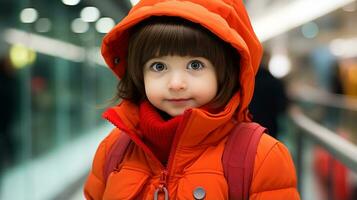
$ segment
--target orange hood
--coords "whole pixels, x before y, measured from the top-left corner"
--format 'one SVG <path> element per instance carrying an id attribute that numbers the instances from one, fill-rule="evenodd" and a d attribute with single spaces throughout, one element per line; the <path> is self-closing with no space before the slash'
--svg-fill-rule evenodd
<path id="1" fill-rule="evenodd" d="M 137 5 L 132 8 L 128 15 L 105 36 L 102 46 L 102 54 L 106 62 L 115 74 L 121 79 L 127 66 L 126 60 L 128 48 L 128 30 L 136 24 L 143 20 L 152 16 L 177 16 L 201 25 L 219 37 L 224 41 L 230 44 L 237 50 L 241 57 L 240 65 L 241 69 L 239 74 L 240 90 L 235 94 L 230 103 L 230 109 L 237 110 L 237 121 L 250 121 L 247 109 L 252 97 L 254 89 L 254 78 L 259 65 L 262 53 L 262 47 L 253 30 L 242 0 L 187 0 L 183 1 L 175 0 L 141 0 Z"/>

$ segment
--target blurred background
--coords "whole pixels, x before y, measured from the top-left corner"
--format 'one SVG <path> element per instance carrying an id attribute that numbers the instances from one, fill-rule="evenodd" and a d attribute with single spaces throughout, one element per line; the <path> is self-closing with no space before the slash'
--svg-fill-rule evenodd
<path id="1" fill-rule="evenodd" d="M 123 18 L 137 1 L 121 0 L 52 0 L 0 0 L 0 184 L 0 199 L 31 200 L 70 199 L 83 199 L 81 192 L 83 183 L 91 165 L 93 156 L 99 142 L 113 127 L 101 118 L 101 114 L 109 104 L 109 100 L 114 96 L 117 80 L 105 64 L 100 54 L 100 45 L 104 34 Z M 299 188 L 302 198 L 308 200 L 357 200 L 357 11 L 357 1 L 350 0 L 245 0 L 254 28 L 266 51 L 257 77 L 255 93 L 250 108 L 255 120 L 268 127 L 272 136 L 276 137 L 286 144 L 293 156 L 299 179 Z"/>

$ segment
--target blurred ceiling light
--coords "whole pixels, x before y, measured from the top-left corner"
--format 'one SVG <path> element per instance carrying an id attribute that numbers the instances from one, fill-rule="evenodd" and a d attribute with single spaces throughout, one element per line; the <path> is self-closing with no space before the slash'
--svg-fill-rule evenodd
<path id="1" fill-rule="evenodd" d="M 310 22 L 305 24 L 301 27 L 301 29 L 302 33 L 305 38 L 309 38 L 310 39 L 314 38 L 318 35 L 319 31 L 319 29 L 318 25 L 314 22 Z"/>
<path id="2" fill-rule="evenodd" d="M 347 58 L 356 58 L 357 56 L 357 47 L 356 49 L 357 43 L 357 38 L 350 38 L 348 39 L 336 39 L 331 42 L 329 46 L 330 50 L 332 53 L 334 55 L 338 57 Z"/>
<path id="3" fill-rule="evenodd" d="M 130 1 L 132 5 L 133 6 L 134 6 L 141 0 L 130 0 Z"/>
<path id="4" fill-rule="evenodd" d="M 51 28 L 51 21 L 47 18 L 40 18 L 36 21 L 35 26 L 35 28 L 37 32 L 42 32 L 40 33 L 48 32 Z"/>
<path id="5" fill-rule="evenodd" d="M 6 29 L 4 32 L 4 39 L 7 43 L 15 45 L 24 47 L 28 50 L 34 51 L 42 54 L 56 57 L 75 62 L 82 62 L 88 59 L 93 62 L 101 66 L 107 67 L 100 53 L 100 48 L 96 47 L 91 49 L 84 48 L 70 43 L 46 37 L 36 34 L 34 34 L 15 29 Z M 31 62 L 35 62 L 31 60 L 35 58 L 31 53 L 28 53 Z M 16 54 L 17 49 L 13 55 L 16 57 Z"/>
<path id="6" fill-rule="evenodd" d="M 100 16 L 100 11 L 95 7 L 86 7 L 81 10 L 80 15 L 81 19 L 86 22 L 95 22 Z"/>
<path id="7" fill-rule="evenodd" d="M 253 18 L 252 21 L 253 26 L 258 37 L 262 42 L 266 41 L 274 37 L 306 23 L 329 13 L 350 3 L 356 1 L 354 0 L 296 0 L 290 3 L 276 8 L 269 11 L 257 18 Z"/>
<path id="8" fill-rule="evenodd" d="M 71 28 L 74 33 L 83 33 L 87 32 L 89 28 L 89 24 L 81 19 L 82 18 L 77 18 L 73 20 L 71 24 Z"/>
<path id="9" fill-rule="evenodd" d="M 286 55 L 282 54 L 275 54 L 273 55 L 272 56 L 270 62 L 269 60 L 269 65 L 268 67 L 271 74 L 277 78 L 281 78 L 287 75 L 291 70 L 291 64 L 290 60 Z"/>
<path id="10" fill-rule="evenodd" d="M 113 19 L 108 17 L 102 17 L 104 18 L 100 18 L 96 23 L 96 30 L 100 33 L 108 33 L 115 25 L 115 23 Z"/>
<path id="11" fill-rule="evenodd" d="M 23 45 L 19 44 L 15 44 L 11 46 L 10 51 L 10 59 L 15 68 L 20 69 L 26 66 L 34 63 L 36 59 L 36 52 L 33 50 L 28 48 Z"/>
<path id="12" fill-rule="evenodd" d="M 338 57 L 342 56 L 344 54 L 344 50 L 343 46 L 344 40 L 342 39 L 336 39 L 332 41 L 329 46 L 332 53 L 334 55 Z"/>
<path id="13" fill-rule="evenodd" d="M 80 0 L 62 0 L 62 3 L 66 5 L 73 6 L 79 4 Z"/>
<path id="14" fill-rule="evenodd" d="M 26 8 L 22 10 L 20 14 L 20 18 L 21 22 L 26 23 L 32 23 L 36 21 L 38 17 L 38 13 L 36 9 L 32 8 Z"/>
<path id="15" fill-rule="evenodd" d="M 356 3 L 354 2 L 352 3 L 351 3 L 341 8 L 345 11 L 348 12 L 352 12 L 356 11 L 357 7 Z"/>
<path id="16" fill-rule="evenodd" d="M 83 62 L 85 59 L 85 49 L 83 48 L 69 43 L 35 34 L 25 32 L 20 30 L 12 29 L 8 29 L 4 31 L 4 39 L 7 43 L 12 44 L 21 44 L 26 47 L 32 49 L 37 52 L 47 55 L 53 56 L 61 58 L 75 62 Z"/>

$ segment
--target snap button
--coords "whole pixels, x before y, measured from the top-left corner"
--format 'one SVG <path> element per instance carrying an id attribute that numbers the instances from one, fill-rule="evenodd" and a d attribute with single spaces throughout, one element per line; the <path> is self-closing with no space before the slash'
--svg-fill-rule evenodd
<path id="1" fill-rule="evenodd" d="M 205 198 L 206 194 L 206 192 L 204 188 L 202 187 L 199 187 L 195 188 L 193 192 L 193 197 L 194 195 L 195 200 L 203 200 Z"/>
<path id="2" fill-rule="evenodd" d="M 120 60 L 121 59 L 117 57 L 115 58 L 114 59 L 114 63 L 115 65 L 119 64 Z"/>

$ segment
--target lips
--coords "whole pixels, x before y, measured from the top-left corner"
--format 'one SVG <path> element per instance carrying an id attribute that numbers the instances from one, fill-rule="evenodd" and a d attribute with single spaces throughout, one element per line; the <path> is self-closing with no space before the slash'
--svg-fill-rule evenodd
<path id="1" fill-rule="evenodd" d="M 191 100 L 193 99 L 190 98 L 181 98 L 177 99 L 168 99 L 167 101 L 174 104 L 178 105 L 182 105 L 185 104 Z"/>
<path id="2" fill-rule="evenodd" d="M 177 102 L 181 102 L 191 100 L 190 98 L 184 99 L 185 98 L 181 98 L 179 99 L 168 99 L 168 101 Z"/>

